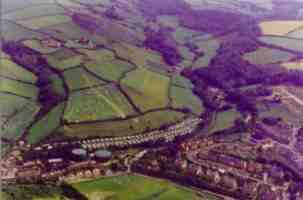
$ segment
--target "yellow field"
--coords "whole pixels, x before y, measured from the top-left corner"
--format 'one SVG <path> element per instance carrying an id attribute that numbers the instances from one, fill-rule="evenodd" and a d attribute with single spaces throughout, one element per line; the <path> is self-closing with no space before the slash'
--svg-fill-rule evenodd
<path id="1" fill-rule="evenodd" d="M 260 23 L 259 26 L 262 31 L 263 34 L 266 35 L 274 35 L 281 36 L 285 35 L 289 32 L 301 26 L 303 26 L 303 21 L 298 21 L 294 20 L 292 21 L 265 21 Z"/>
<path id="2" fill-rule="evenodd" d="M 298 60 L 293 62 L 287 62 L 282 64 L 282 66 L 288 69 L 303 69 L 303 59 L 300 59 L 302 60 Z"/>

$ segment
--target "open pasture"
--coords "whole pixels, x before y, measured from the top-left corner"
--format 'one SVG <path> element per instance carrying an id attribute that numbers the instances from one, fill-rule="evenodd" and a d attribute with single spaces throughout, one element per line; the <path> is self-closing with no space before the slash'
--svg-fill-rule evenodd
<path id="1" fill-rule="evenodd" d="M 194 191 L 163 180 L 141 176 L 133 175 L 99 179 L 94 181 L 81 182 L 73 184 L 74 187 L 83 194 L 90 200 L 96 200 L 96 196 L 100 199 L 130 200 L 152 199 L 155 200 L 166 200 L 170 199 L 177 200 L 213 200 L 218 199 L 213 196 L 203 193 L 199 195 Z"/>
<path id="2" fill-rule="evenodd" d="M 267 64 L 281 62 L 285 62 L 295 57 L 295 55 L 287 52 L 285 51 L 274 49 L 264 47 L 260 47 L 260 48 L 253 52 L 245 54 L 243 58 L 253 64 Z"/>
<path id="3" fill-rule="evenodd" d="M 125 73 L 135 69 L 135 67 L 127 62 L 116 59 L 115 60 L 104 62 L 97 62 L 99 63 L 93 62 L 87 62 L 84 64 L 86 68 L 86 69 L 103 78 L 110 81 L 117 81 L 124 76 Z"/>
<path id="4" fill-rule="evenodd" d="M 0 77 L 0 92 L 9 93 L 10 93 L 33 99 L 36 99 L 38 94 L 38 88 L 35 86 L 31 84 L 25 83 L 19 81 L 6 78 L 2 77 Z"/>
<path id="5" fill-rule="evenodd" d="M 64 78 L 70 90 L 76 90 L 93 87 L 99 85 L 105 84 L 107 83 L 103 81 L 85 71 L 82 67 L 77 67 L 79 68 L 75 68 L 64 71 Z"/>
<path id="6" fill-rule="evenodd" d="M 35 83 L 37 79 L 37 77 L 29 71 L 20 66 L 12 61 L 8 59 L 0 59 L 0 63 L 1 67 L 0 75 L 6 77 L 14 79 L 32 83 Z"/>
<path id="7" fill-rule="evenodd" d="M 126 116 L 134 114 L 134 112 L 131 106 L 123 95 L 113 86 L 108 85 L 108 86 L 99 87 L 95 87 L 91 89 L 83 90 L 76 92 L 72 93 L 70 96 L 65 113 L 65 119 L 70 122 L 77 122 L 95 120 L 101 120 L 115 118 L 125 118 Z"/>
<path id="8" fill-rule="evenodd" d="M 132 135 L 138 135 L 147 130 L 160 128 L 164 124 L 173 124 L 183 120 L 185 116 L 185 114 L 169 110 L 161 110 L 139 115 L 138 116 L 126 119 L 114 120 L 110 121 L 98 122 L 71 124 L 61 128 L 60 132 L 66 136 L 75 137 L 79 137 L 84 138 L 89 136 L 112 137 L 118 137 Z"/>
<path id="9" fill-rule="evenodd" d="M 170 96 L 172 100 L 172 106 L 175 108 L 186 108 L 190 110 L 192 112 L 198 115 L 202 113 L 204 110 L 204 109 L 201 102 L 200 102 L 199 98 L 192 93 L 191 89 L 187 89 L 179 87 L 173 86 L 170 90 Z"/>
<path id="10" fill-rule="evenodd" d="M 64 108 L 65 102 L 62 102 L 55 107 L 49 112 L 39 120 L 30 128 L 26 137 L 27 142 L 30 144 L 35 144 L 42 140 L 44 138 L 50 135 L 55 130 L 59 127 L 62 119 L 62 116 Z"/>
<path id="11" fill-rule="evenodd" d="M 169 78 L 159 74 L 141 68 L 134 71 L 128 73 L 124 79 L 122 79 L 122 87 L 124 91 L 126 91 L 132 100 L 142 111 L 146 111 L 152 109 L 165 107 L 168 103 L 168 98 Z"/>

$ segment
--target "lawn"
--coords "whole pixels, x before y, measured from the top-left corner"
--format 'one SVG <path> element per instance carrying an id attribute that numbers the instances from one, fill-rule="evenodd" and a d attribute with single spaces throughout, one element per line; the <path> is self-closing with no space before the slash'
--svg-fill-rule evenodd
<path id="1" fill-rule="evenodd" d="M 38 88 L 35 86 L 31 84 L 28 84 L 2 77 L 0 77 L 0 92 L 5 92 L 14 94 L 30 98 L 35 99 L 37 98 L 38 92 Z"/>
<path id="2" fill-rule="evenodd" d="M 134 114 L 134 112 L 131 106 L 126 99 L 120 92 L 116 87 L 109 85 L 107 86 L 102 86 L 75 92 L 70 95 L 65 114 L 65 119 L 70 122 L 75 122 L 86 121 L 107 119 L 114 118 L 125 118 L 126 116 Z"/>
<path id="3" fill-rule="evenodd" d="M 20 80 L 28 82 L 35 83 L 37 79 L 37 77 L 29 71 L 20 66 L 12 61 L 8 59 L 1 59 L 0 62 L 1 67 L 1 71 L 0 74 L 3 76 L 8 77 L 14 79 Z"/>
<path id="4" fill-rule="evenodd" d="M 63 113 L 65 102 L 61 103 L 55 107 L 46 115 L 34 124 L 30 129 L 26 137 L 26 140 L 31 144 L 35 144 L 45 137 L 50 135 L 56 128 L 60 126 L 61 118 L 61 117 Z"/>
<path id="5" fill-rule="evenodd" d="M 202 103 L 198 97 L 192 93 L 191 89 L 187 89 L 179 87 L 172 86 L 170 90 L 170 96 L 172 100 L 172 106 L 175 108 L 188 108 L 194 113 L 200 115 L 204 110 Z"/>
<path id="6" fill-rule="evenodd" d="M 114 137 L 118 137 L 132 135 L 142 134 L 142 132 L 148 129 L 156 129 L 160 127 L 164 124 L 171 124 L 180 121 L 184 118 L 184 114 L 178 112 L 167 110 L 159 111 L 152 112 L 132 118 L 123 120 L 119 120 L 102 122 L 96 122 L 70 125 L 63 127 L 61 131 L 64 135 L 74 137 L 78 137 L 99 136 L 103 137 L 107 136 Z"/>
<path id="7" fill-rule="evenodd" d="M 70 90 L 77 90 L 81 89 L 95 86 L 103 84 L 105 84 L 107 83 L 103 81 L 85 71 L 82 67 L 77 67 L 79 68 L 75 68 L 64 71 L 64 78 Z"/>
<path id="8" fill-rule="evenodd" d="M 146 111 L 151 109 L 160 108 L 166 107 L 168 103 L 168 99 L 169 77 L 164 76 L 141 68 L 127 74 L 126 76 L 122 81 L 122 86 L 124 91 L 126 91 L 135 104 L 142 110 L 140 111 Z"/>
<path id="9" fill-rule="evenodd" d="M 132 70 L 133 69 L 135 69 L 135 67 L 127 62 L 116 59 L 115 60 L 104 62 L 103 63 L 89 62 L 85 63 L 85 65 L 86 69 L 90 71 L 107 80 L 114 81 L 118 81 L 124 74 L 125 73 Z"/>
<path id="10" fill-rule="evenodd" d="M 217 199 L 215 198 L 205 198 L 198 196 L 196 192 L 163 180 L 145 177 L 141 176 L 130 175 L 126 176 L 99 179 L 94 181 L 76 183 L 72 185 L 90 200 L 104 199 L 119 200 L 140 200 L 144 199 L 163 200 L 206 200 Z M 206 196 L 210 197 L 209 195 Z"/>

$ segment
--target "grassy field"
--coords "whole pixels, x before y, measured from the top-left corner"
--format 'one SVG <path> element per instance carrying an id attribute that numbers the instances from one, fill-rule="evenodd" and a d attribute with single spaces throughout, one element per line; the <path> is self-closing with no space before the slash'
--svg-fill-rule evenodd
<path id="1" fill-rule="evenodd" d="M 47 54 L 52 53 L 58 50 L 58 48 L 54 48 L 42 46 L 41 42 L 38 40 L 26 40 L 22 42 L 24 43 L 23 44 L 28 47 L 33 49 L 41 53 L 42 54 Z"/>
<path id="2" fill-rule="evenodd" d="M 287 36 L 300 39 L 303 39 L 303 26 L 301 29 L 294 31 L 288 34 L 287 35 Z"/>
<path id="3" fill-rule="evenodd" d="M 123 88 L 134 102 L 142 111 L 146 111 L 151 109 L 165 107 L 168 103 L 168 96 L 169 78 L 153 72 L 141 68 L 127 74 L 125 78 L 122 81 L 122 86 Z"/>
<path id="4" fill-rule="evenodd" d="M 114 118 L 125 118 L 126 116 L 134 114 L 134 112 L 131 107 L 131 106 L 126 99 L 115 87 L 108 85 L 109 86 L 97 87 L 72 93 L 70 96 L 65 114 L 65 119 L 70 122 L 78 122 L 83 121 L 98 120 Z"/>
<path id="5" fill-rule="evenodd" d="M 3 186 L 2 190 L 0 193 L 0 199 L 3 200 L 55 200 L 59 200 L 66 199 L 63 194 L 63 193 L 62 189 L 58 186 L 44 185 L 32 185 L 30 184 L 26 185 L 22 185 L 18 184 L 20 185 L 7 185 Z"/>
<path id="6" fill-rule="evenodd" d="M 64 9 L 54 4 L 46 4 L 48 0 L 44 0 L 44 4 L 40 5 L 37 5 L 29 6 L 28 0 L 27 2 L 26 6 L 25 4 L 22 9 L 15 10 L 11 12 L 9 12 L 3 15 L 3 19 L 16 20 L 21 20 L 26 19 L 33 18 L 37 17 L 38 18 L 41 16 L 49 16 L 53 15 L 62 14 L 64 13 Z M 20 2 L 16 3 L 19 4 L 20 4 Z"/>
<path id="7" fill-rule="evenodd" d="M 83 124 L 75 124 L 63 127 L 60 131 L 67 136 L 76 137 L 99 136 L 109 136 L 116 137 L 123 136 L 140 134 L 144 131 L 148 129 L 155 129 L 161 127 L 161 125 L 175 123 L 182 120 L 185 114 L 177 112 L 168 110 L 158 111 L 152 112 L 133 118 L 125 120 L 110 121 L 104 122 L 99 122 Z"/>
<path id="8" fill-rule="evenodd" d="M 275 49 L 260 47 L 259 49 L 255 51 L 244 55 L 244 59 L 248 61 L 253 64 L 267 64 L 279 62 L 285 62 L 293 58 L 296 55 L 287 52 Z"/>
<path id="9" fill-rule="evenodd" d="M 38 98 L 37 97 L 38 92 L 38 88 L 31 84 L 27 84 L 13 80 L 1 77 L 0 78 L 0 92 L 6 92 L 11 93 L 22 96 L 27 97 L 34 99 Z"/>
<path id="10" fill-rule="evenodd" d="M 83 62 L 83 56 L 81 55 L 77 55 L 66 58 L 63 58 L 61 59 L 55 56 L 47 55 L 46 58 L 49 64 L 54 67 L 60 70 L 64 70 L 81 65 Z"/>
<path id="11" fill-rule="evenodd" d="M 128 175 L 130 176 L 125 176 L 101 179 L 93 181 L 76 183 L 72 185 L 83 194 L 90 200 L 99 200 L 103 199 L 114 200 L 141 200 L 145 199 L 162 200 L 215 200 L 216 198 L 209 195 L 203 194 L 199 196 L 193 191 L 166 181 L 157 179 L 140 176 L 136 176 Z"/>
<path id="12" fill-rule="evenodd" d="M 86 55 L 92 61 L 96 63 L 101 64 L 112 61 L 115 59 L 115 56 L 113 52 L 109 50 L 105 49 L 95 50 L 82 49 L 78 49 L 78 51 Z"/>
<path id="13" fill-rule="evenodd" d="M 28 28 L 36 30 L 35 29 L 47 28 L 46 27 L 58 24 L 62 24 L 70 21 L 71 20 L 70 17 L 63 15 L 53 15 L 51 16 L 45 16 L 33 18 L 32 19 L 18 20 L 17 23 L 22 25 Z"/>
<path id="14" fill-rule="evenodd" d="M 61 118 L 62 113 L 63 115 L 64 106 L 65 102 L 61 103 L 55 107 L 45 116 L 34 124 L 30 129 L 26 137 L 26 139 L 30 144 L 34 144 L 38 142 L 45 137 L 52 133 L 56 128 L 60 126 Z"/>
<path id="15" fill-rule="evenodd" d="M 0 136 L 9 139 L 13 141 L 15 141 L 20 138 L 26 129 L 34 119 L 35 116 L 39 110 L 39 106 L 34 103 L 30 102 L 29 102 L 20 109 L 21 110 L 16 111 L 16 115 L 11 115 L 10 117 L 6 119 L 5 123 L 1 125 L 2 130 Z"/>
<path id="16" fill-rule="evenodd" d="M 230 128 L 231 127 L 234 125 L 234 121 L 238 118 L 242 116 L 241 115 L 236 109 L 231 109 L 226 111 L 217 113 L 216 119 L 214 124 L 212 125 L 212 129 L 209 131 L 214 132 L 219 131 Z"/>
<path id="17" fill-rule="evenodd" d="M 172 84 L 176 85 L 180 87 L 191 89 L 193 88 L 193 85 L 189 79 L 187 79 L 180 75 L 174 75 L 172 78 Z"/>
<path id="18" fill-rule="evenodd" d="M 151 61 L 157 63 L 163 63 L 162 56 L 160 55 L 156 52 L 151 50 L 145 49 L 140 48 L 135 46 L 123 43 L 115 43 L 113 46 L 113 48 L 119 56 L 123 58 L 131 61 L 137 65 L 135 66 L 142 67 L 148 67 L 149 62 Z"/>
<path id="19" fill-rule="evenodd" d="M 208 65 L 211 60 L 216 54 L 216 52 L 220 45 L 219 41 L 218 41 L 215 39 L 204 41 L 203 36 L 202 39 L 198 39 L 200 38 L 198 37 L 192 41 L 190 42 L 192 43 L 196 45 L 197 45 L 199 51 L 201 51 L 205 54 L 194 62 L 193 67 L 203 67 L 208 66 Z"/>
<path id="20" fill-rule="evenodd" d="M 72 191 L 74 195 L 77 194 L 85 197 L 89 200 L 148 200 L 146 199 L 153 200 L 220 200 L 211 194 L 202 192 L 198 193 L 191 189 L 186 188 L 164 180 L 135 175 L 125 175 L 125 176 L 102 178 L 90 181 L 77 182 L 69 186 L 69 191 Z M 61 186 L 42 184 L 44 185 L 32 184 L 24 185 L 18 184 L 13 185 L 4 185 L 0 193 L 1 200 L 57 200 L 70 199 L 66 197 L 68 192 Z"/>
<path id="21" fill-rule="evenodd" d="M 102 62 L 104 63 L 89 62 L 85 63 L 85 67 L 90 71 L 107 80 L 113 81 L 117 81 L 122 77 L 124 73 L 129 71 L 135 68 L 135 67 L 126 62 L 119 60 L 111 60 L 113 61 Z"/>
<path id="22" fill-rule="evenodd" d="M 3 137 L 14 140 L 18 139 L 22 134 L 25 129 L 33 119 L 35 114 L 37 113 L 39 109 L 39 105 L 38 105 L 34 102 L 28 100 L 11 94 L 4 94 L 0 93 L 0 120 L 1 118 L 0 125 L 2 132 L 1 130 L 0 136 Z"/>
<path id="23" fill-rule="evenodd" d="M 192 93 L 191 89 L 186 89 L 178 87 L 173 86 L 170 90 L 170 96 L 172 99 L 172 106 L 175 108 L 188 108 L 194 113 L 199 115 L 200 114 L 204 111 L 204 109 L 201 102 L 200 103 L 200 99 Z"/>
<path id="24" fill-rule="evenodd" d="M 14 79 L 20 80 L 33 83 L 36 82 L 37 78 L 35 75 L 8 59 L 1 59 L 0 61 L 1 69 L 0 74 L 3 76 L 8 77 Z"/>
<path id="25" fill-rule="evenodd" d="M 283 37 L 276 37 L 266 36 L 262 36 L 258 38 L 259 40 L 260 41 L 270 45 L 280 46 L 280 47 L 288 49 L 295 51 L 303 51 L 303 40 L 287 38 Z"/>
<path id="26" fill-rule="evenodd" d="M 74 90 L 91 87 L 96 86 L 101 84 L 105 84 L 105 82 L 101 80 L 86 72 L 82 67 L 77 67 L 79 68 L 75 68 L 65 71 L 64 72 L 64 78 L 70 90 Z"/>

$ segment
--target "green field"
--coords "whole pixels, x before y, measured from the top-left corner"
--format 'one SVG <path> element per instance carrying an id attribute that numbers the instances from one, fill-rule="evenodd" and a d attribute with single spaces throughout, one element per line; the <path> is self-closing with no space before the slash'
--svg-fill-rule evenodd
<path id="1" fill-rule="evenodd" d="M 20 185 L 4 185 L 1 192 L 0 193 L 0 199 L 3 200 L 61 200 L 66 199 L 61 188 L 58 186 L 54 186 L 43 184 L 45 185 L 32 185 L 30 184 L 26 185 L 22 185 L 18 184 Z"/>
<path id="2" fill-rule="evenodd" d="M 44 16 L 31 19 L 19 20 L 18 19 L 17 23 L 22 25 L 26 27 L 34 30 L 37 29 L 46 28 L 46 27 L 58 24 L 61 24 L 69 22 L 71 20 L 68 16 L 64 15 L 54 15 L 50 16 Z"/>
<path id="3" fill-rule="evenodd" d="M 123 88 L 134 102 L 142 111 L 146 111 L 151 109 L 160 108 L 167 106 L 168 102 L 168 98 L 169 78 L 153 72 L 141 68 L 127 74 L 126 76 L 122 81 L 122 86 Z"/>
<path id="4" fill-rule="evenodd" d="M 180 75 L 177 75 L 173 76 L 172 80 L 172 84 L 173 84 L 180 87 L 191 89 L 193 88 L 193 85 L 189 79 L 187 79 Z"/>
<path id="5" fill-rule="evenodd" d="M 47 54 L 52 53 L 58 50 L 58 48 L 54 48 L 42 46 L 41 42 L 38 40 L 27 40 L 23 42 L 24 45 L 37 51 L 41 53 L 42 54 Z"/>
<path id="6" fill-rule="evenodd" d="M 123 77 L 124 73 L 125 73 L 135 68 L 133 66 L 126 62 L 119 60 L 112 60 L 114 61 L 109 61 L 102 63 L 89 62 L 85 63 L 85 67 L 90 71 L 103 78 L 110 81 L 117 81 L 121 78 Z"/>
<path id="7" fill-rule="evenodd" d="M 45 137 L 50 135 L 56 128 L 60 126 L 61 118 L 61 117 L 63 113 L 65 102 L 64 102 L 62 103 L 61 103 L 52 109 L 49 113 L 34 124 L 30 129 L 26 137 L 27 142 L 31 144 L 34 144 L 38 142 Z"/>
<path id="8" fill-rule="evenodd" d="M 284 51 L 268 48 L 262 47 L 255 51 L 244 55 L 244 59 L 254 64 L 267 64 L 279 62 L 284 62 L 289 60 L 296 56 L 292 54 Z"/>
<path id="9" fill-rule="evenodd" d="M 193 67 L 203 67 L 208 66 L 208 65 L 212 58 L 216 56 L 217 52 L 216 52 L 220 45 L 219 41 L 215 39 L 213 39 L 205 41 L 203 36 L 202 35 L 201 39 L 198 37 L 193 40 L 191 40 L 191 44 L 192 43 L 198 47 L 198 50 L 203 52 L 205 54 L 194 62 Z"/>
<path id="10" fill-rule="evenodd" d="M 90 200 L 99 200 L 103 199 L 108 200 L 141 200 L 145 199 L 160 200 L 214 200 L 218 199 L 208 194 L 204 194 L 198 195 L 196 192 L 163 180 L 151 178 L 140 176 L 136 176 L 128 175 L 130 176 L 125 176 L 101 179 L 93 181 L 76 183 L 72 185 Z"/>
<path id="11" fill-rule="evenodd" d="M 37 113 L 39 110 L 39 106 L 35 103 L 30 101 L 22 102 L 21 97 L 13 96 L 13 95 L 9 97 L 3 94 L 0 95 L 1 99 L 1 106 L 4 106 L 3 107 L 0 111 L 1 111 L 1 115 L 0 116 L 5 121 L 0 123 L 2 132 L 1 130 L 0 136 L 11 140 L 15 140 L 19 139 L 26 129 L 34 119 L 34 117 Z M 8 113 L 7 110 L 11 110 Z M 7 109 L 5 112 L 5 108 Z"/>
<path id="12" fill-rule="evenodd" d="M 182 120 L 186 116 L 182 113 L 168 110 L 158 111 L 148 113 L 134 118 L 122 120 L 109 121 L 103 122 L 96 122 L 80 124 L 74 124 L 62 127 L 60 131 L 66 136 L 75 137 L 99 136 L 106 137 L 104 136 L 113 137 L 126 136 L 131 135 L 142 134 L 143 131 L 150 129 L 156 129 L 160 127 L 164 124 L 172 124 Z"/>
<path id="13" fill-rule="evenodd" d="M 84 49 L 78 49 L 78 51 L 86 55 L 92 61 L 96 63 L 101 64 L 115 60 L 115 56 L 113 52 L 109 50 L 105 49 L 92 50 Z"/>
<path id="14" fill-rule="evenodd" d="M 27 5 L 24 5 L 24 8 L 12 11 L 13 12 L 9 12 L 3 15 L 3 19 L 16 20 L 21 20 L 26 19 L 33 18 L 37 17 L 38 18 L 41 16 L 49 16 L 58 14 L 62 14 L 64 13 L 64 9 L 56 5 L 52 4 L 44 4 L 48 1 L 44 0 L 43 4 L 41 5 L 28 6 L 28 1 L 26 1 Z M 20 2 L 17 3 L 20 4 Z"/>
<path id="15" fill-rule="evenodd" d="M 105 84 L 107 83 L 103 81 L 85 71 L 82 67 L 77 67 L 79 68 L 75 68 L 68 70 L 64 71 L 64 78 L 70 90 L 76 90 L 80 89 L 87 88 L 99 85 Z"/>
<path id="16" fill-rule="evenodd" d="M 4 185 L 0 194 L 1 200 L 66 200 L 71 199 L 66 196 L 81 196 L 90 200 L 219 200 L 219 198 L 204 192 L 197 192 L 164 180 L 136 175 L 126 175 L 124 176 L 102 178 L 94 180 L 74 183 L 63 187 L 62 185 L 54 185 L 42 184 L 44 185 L 33 184 L 23 185 L 19 184 L 11 185 Z"/>
<path id="17" fill-rule="evenodd" d="M 289 33 L 287 36 L 300 39 L 303 39 L 303 28 L 301 29 L 300 29 L 296 31 Z"/>
<path id="18" fill-rule="evenodd" d="M 263 36 L 258 38 L 259 40 L 260 41 L 270 45 L 280 46 L 280 47 L 288 49 L 295 51 L 303 51 L 303 40 L 297 39 L 295 39 L 283 37 L 274 36 L 276 37 L 267 36 Z"/>
<path id="19" fill-rule="evenodd" d="M 170 96 L 172 100 L 172 106 L 175 108 L 188 108 L 194 113 L 199 115 L 200 114 L 204 111 L 204 109 L 201 102 L 200 102 L 199 98 L 192 93 L 191 89 L 186 89 L 179 87 L 172 86 L 170 90 Z"/>
<path id="20" fill-rule="evenodd" d="M 6 78 L 2 77 L 0 77 L 0 92 L 9 93 L 10 93 L 33 99 L 36 99 L 38 94 L 38 88 L 31 84 L 29 84 Z"/>
<path id="21" fill-rule="evenodd" d="M 235 109 L 231 109 L 229 110 L 217 113 L 216 116 L 216 118 L 214 124 L 212 124 L 210 132 L 222 131 L 222 130 L 230 128 L 233 126 L 236 119 L 241 117 L 241 113 L 240 113 Z"/>
<path id="22" fill-rule="evenodd" d="M 78 66 L 82 64 L 83 62 L 83 56 L 81 55 L 77 55 L 66 58 L 63 58 L 61 59 L 56 56 L 48 55 L 46 58 L 49 64 L 58 69 L 63 70 L 69 69 L 69 68 Z"/>
<path id="23" fill-rule="evenodd" d="M 75 122 L 95 120 L 99 120 L 113 118 L 125 118 L 126 116 L 134 114 L 134 112 L 131 106 L 123 95 L 115 87 L 108 85 L 109 86 L 97 87 L 90 89 L 78 91 L 71 94 L 68 103 L 64 117 L 67 121 L 71 122 Z"/>
<path id="24" fill-rule="evenodd" d="M 36 39 L 41 39 L 45 36 L 41 33 L 35 32 L 20 25 L 18 25 L 12 22 L 3 20 L 1 23 L 1 37 L 6 40 L 13 40 L 17 41 L 18 40 L 31 39 L 35 38 Z"/>
<path id="25" fill-rule="evenodd" d="M 8 59 L 2 59 L 0 60 L 1 70 L 0 75 L 14 79 L 28 82 L 33 83 L 35 83 L 37 79 L 37 77 L 29 71 L 26 70 L 12 61 Z"/>

